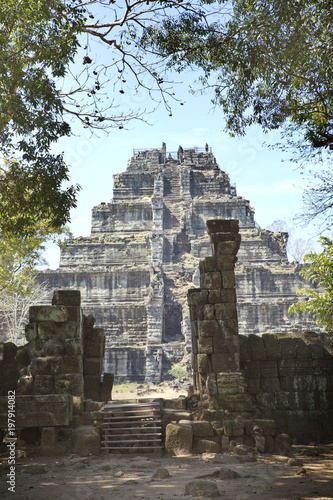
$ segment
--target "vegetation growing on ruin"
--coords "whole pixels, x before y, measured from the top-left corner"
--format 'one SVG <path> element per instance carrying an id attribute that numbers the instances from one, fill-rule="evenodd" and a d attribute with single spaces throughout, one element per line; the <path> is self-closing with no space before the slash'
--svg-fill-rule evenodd
<path id="1" fill-rule="evenodd" d="M 321 237 L 320 242 L 323 249 L 321 253 L 309 252 L 304 258 L 305 263 L 310 264 L 302 269 L 300 273 L 304 278 L 314 285 L 318 287 L 317 289 L 306 287 L 300 289 L 296 294 L 305 296 L 308 300 L 301 302 L 294 303 L 289 309 L 289 314 L 307 311 L 316 319 L 317 324 L 325 327 L 325 331 L 333 334 L 333 241 L 325 237 Z"/>

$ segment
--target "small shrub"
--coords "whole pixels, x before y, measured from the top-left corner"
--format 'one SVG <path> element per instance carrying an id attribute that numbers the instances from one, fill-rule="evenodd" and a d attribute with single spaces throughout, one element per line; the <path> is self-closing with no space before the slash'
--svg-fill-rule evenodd
<path id="1" fill-rule="evenodd" d="M 168 372 L 172 377 L 179 380 L 187 376 L 187 371 L 186 366 L 180 363 L 174 363 L 171 368 Z"/>

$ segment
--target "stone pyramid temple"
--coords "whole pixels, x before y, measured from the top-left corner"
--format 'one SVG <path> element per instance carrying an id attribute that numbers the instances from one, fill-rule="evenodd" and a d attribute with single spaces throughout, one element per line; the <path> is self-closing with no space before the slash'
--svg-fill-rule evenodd
<path id="1" fill-rule="evenodd" d="M 240 334 L 287 333 L 319 330 L 309 315 L 288 315 L 288 306 L 297 300 L 296 292 L 304 283 L 299 275 L 300 266 L 288 263 L 286 251 L 287 233 L 275 233 L 259 228 L 254 219 L 254 210 L 246 199 L 238 195 L 227 174 L 220 169 L 211 150 L 179 147 L 177 152 L 168 152 L 164 143 L 161 149 L 134 150 L 125 172 L 114 175 L 113 199 L 108 203 L 102 203 L 92 209 L 91 236 L 69 240 L 61 252 L 60 269 L 43 271 L 38 280 L 48 281 L 51 289 L 80 289 L 84 310 L 96 316 L 96 325 L 105 329 L 106 338 L 105 371 L 115 373 L 116 379 L 161 381 L 165 378 L 172 364 L 180 360 L 191 348 L 191 335 L 187 296 L 188 289 L 199 286 L 199 261 L 212 253 L 205 221 L 211 219 L 238 219 L 242 239 L 236 269 L 236 282 L 239 329 Z"/>

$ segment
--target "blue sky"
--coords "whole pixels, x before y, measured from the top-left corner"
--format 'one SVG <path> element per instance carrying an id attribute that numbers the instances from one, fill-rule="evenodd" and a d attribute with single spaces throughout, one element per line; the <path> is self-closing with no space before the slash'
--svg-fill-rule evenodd
<path id="1" fill-rule="evenodd" d="M 132 155 L 133 149 L 159 147 L 165 142 L 167 146 L 167 151 L 176 151 L 179 145 L 186 147 L 198 146 L 203 147 L 206 142 L 211 146 L 220 168 L 229 174 L 231 183 L 236 183 L 238 194 L 249 200 L 255 211 L 255 219 L 261 227 L 266 227 L 277 219 L 291 220 L 301 210 L 302 188 L 305 182 L 294 164 L 289 162 L 280 150 L 272 150 L 263 145 L 263 141 L 275 143 L 280 138 L 277 133 L 265 135 L 257 128 L 249 129 L 245 137 L 238 139 L 231 138 L 223 131 L 224 125 L 222 110 L 212 108 L 209 95 L 193 95 L 188 93 L 185 85 L 179 87 L 178 94 L 184 105 L 175 102 L 172 106 L 173 114 L 171 118 L 162 106 L 146 117 L 150 124 L 139 121 L 133 121 L 124 128 L 111 130 L 108 135 L 103 132 L 93 135 L 86 129 L 77 124 L 73 124 L 74 136 L 62 139 L 56 147 L 57 152 L 64 151 L 66 161 L 70 167 L 71 182 L 80 184 L 82 189 L 78 196 L 78 207 L 72 211 L 70 227 L 75 237 L 90 235 L 91 209 L 102 201 L 107 202 L 112 199 L 113 175 L 126 170 L 127 161 Z M 48 263 L 47 267 L 55 269 L 59 266 L 59 250 L 53 246 L 49 246 L 45 256 Z M 147 105 L 145 95 L 139 93 L 133 97 L 126 95 L 127 105 L 134 108 Z M 297 235 L 302 238 L 314 237 L 315 242 L 318 235 L 313 228 L 299 228 Z"/>

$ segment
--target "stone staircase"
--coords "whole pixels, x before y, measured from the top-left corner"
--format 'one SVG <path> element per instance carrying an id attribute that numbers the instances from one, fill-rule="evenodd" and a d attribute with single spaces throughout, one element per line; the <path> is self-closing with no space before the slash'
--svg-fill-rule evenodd
<path id="1" fill-rule="evenodd" d="M 104 406 L 104 416 L 102 440 L 101 442 L 102 450 L 109 450 L 109 453 L 145 453 L 162 452 L 161 414 L 160 403 L 157 401 L 143 402 L 131 401 L 115 401 Z"/>

